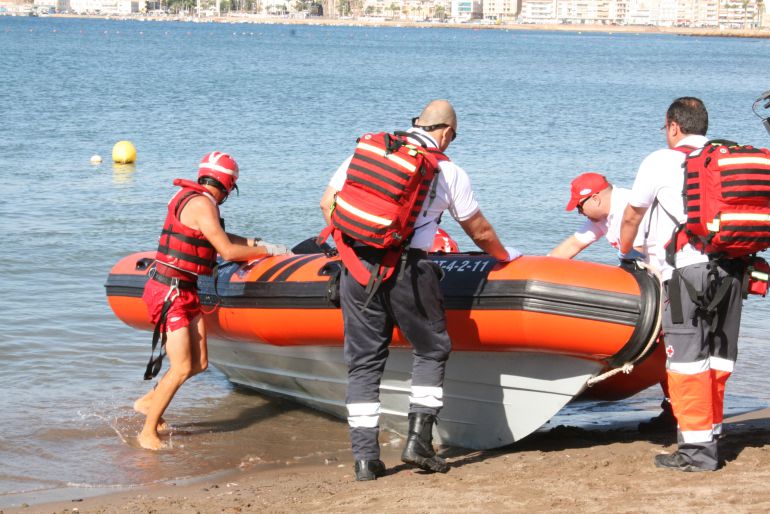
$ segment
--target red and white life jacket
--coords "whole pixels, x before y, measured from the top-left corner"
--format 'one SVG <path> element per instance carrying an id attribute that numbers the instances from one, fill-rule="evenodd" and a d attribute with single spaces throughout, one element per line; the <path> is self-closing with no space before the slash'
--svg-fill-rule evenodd
<path id="1" fill-rule="evenodd" d="M 200 195 L 208 197 L 216 206 L 216 201 L 206 188 L 192 181 L 181 179 L 176 179 L 173 184 L 182 187 L 169 201 L 167 215 L 159 240 L 159 246 L 155 257 L 157 262 L 164 265 L 157 271 L 165 276 L 193 279 L 200 275 L 210 275 L 216 264 L 217 252 L 201 231 L 192 229 L 182 223 L 179 216 L 185 205 L 193 198 Z"/>
<path id="2" fill-rule="evenodd" d="M 688 242 L 705 254 L 715 257 L 737 258 L 748 256 L 770 247 L 770 150 L 739 145 L 731 141 L 715 140 L 706 143 L 703 148 L 678 147 L 674 149 L 688 154 L 683 165 L 685 173 L 683 195 L 687 221 L 676 229 L 674 239 L 676 252 Z"/>
<path id="3" fill-rule="evenodd" d="M 397 132 L 393 134 L 381 132 L 366 134 L 360 137 L 348 169 L 345 183 L 337 194 L 330 224 L 321 234 L 320 238 L 324 240 L 332 234 L 343 262 L 354 278 L 363 285 L 371 286 L 388 279 L 392 274 L 400 256 L 408 245 L 415 228 L 415 221 L 420 214 L 427 197 L 430 203 L 435 196 L 435 179 L 441 161 L 450 160 L 440 150 L 412 144 L 408 139 L 409 133 Z M 357 244 L 385 250 L 382 261 L 376 273 L 370 272 L 359 260 L 352 247 Z"/>

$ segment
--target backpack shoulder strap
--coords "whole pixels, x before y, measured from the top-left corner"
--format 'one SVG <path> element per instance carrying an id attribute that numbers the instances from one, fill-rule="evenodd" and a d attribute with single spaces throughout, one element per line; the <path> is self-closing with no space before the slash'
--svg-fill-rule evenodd
<path id="1" fill-rule="evenodd" d="M 645 241 L 647 240 L 650 232 L 651 231 L 652 217 L 655 211 L 655 209 L 659 207 L 672 220 L 676 226 L 679 226 L 679 222 L 660 202 L 657 196 L 656 196 L 650 208 L 650 214 L 647 221 L 647 225 L 644 236 Z"/>
<path id="2" fill-rule="evenodd" d="M 715 140 L 711 140 L 707 141 L 704 147 L 709 146 L 740 146 L 738 143 L 730 140 L 722 139 L 713 139 Z"/>
<path id="3" fill-rule="evenodd" d="M 427 148 L 430 143 L 422 136 L 420 134 L 403 131 L 394 131 L 392 135 L 403 138 L 412 138 L 418 141 L 421 146 Z"/>

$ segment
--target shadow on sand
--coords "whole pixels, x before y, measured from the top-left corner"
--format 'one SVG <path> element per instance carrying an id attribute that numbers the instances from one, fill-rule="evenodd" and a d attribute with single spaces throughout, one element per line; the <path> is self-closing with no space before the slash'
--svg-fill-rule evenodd
<path id="1" fill-rule="evenodd" d="M 443 448 L 440 455 L 452 459 L 452 467 L 459 467 L 480 462 L 490 458 L 502 455 L 528 451 L 550 452 L 593 447 L 618 443 L 629 443 L 637 441 L 645 441 L 663 446 L 675 445 L 676 441 L 676 433 L 667 431 L 641 433 L 636 429 L 636 425 L 625 422 L 589 429 L 572 426 L 559 425 L 547 431 L 536 432 L 515 444 L 491 450 L 476 451 L 459 448 Z M 745 448 L 760 448 L 770 445 L 770 407 L 725 419 L 724 428 L 725 436 L 718 442 L 722 460 L 729 462 L 736 460 Z"/>

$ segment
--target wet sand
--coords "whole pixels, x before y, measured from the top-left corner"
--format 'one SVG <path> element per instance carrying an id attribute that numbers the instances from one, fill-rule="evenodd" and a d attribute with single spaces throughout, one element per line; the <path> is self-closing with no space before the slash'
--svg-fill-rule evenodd
<path id="1" fill-rule="evenodd" d="M 70 513 L 75 512 L 101 513 L 152 512 L 162 513 L 253 512 L 478 512 L 482 511 L 531 512 L 764 512 L 770 510 L 770 408 L 727 419 L 726 436 L 719 444 L 724 464 L 721 470 L 711 473 L 685 473 L 658 469 L 653 466 L 654 455 L 674 449 L 674 434 L 662 433 L 641 435 L 631 423 L 587 429 L 561 425 L 532 435 L 517 444 L 493 451 L 468 451 L 450 448 L 441 450 L 453 466 L 448 474 L 426 474 L 399 462 L 401 439 L 384 434 L 383 459 L 389 468 L 386 476 L 374 482 L 355 483 L 352 471 L 352 459 L 348 454 L 300 467 L 285 466 L 268 470 L 249 467 L 214 479 L 185 485 L 173 484 L 79 500 L 9 509 L 0 512 Z M 335 437 L 344 434 L 345 424 L 337 423 Z"/>

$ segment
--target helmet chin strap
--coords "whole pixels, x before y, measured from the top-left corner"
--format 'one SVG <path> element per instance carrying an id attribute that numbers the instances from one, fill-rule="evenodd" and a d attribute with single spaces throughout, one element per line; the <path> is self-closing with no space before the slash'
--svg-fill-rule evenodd
<path id="1" fill-rule="evenodd" d="M 222 199 L 219 203 L 219 205 L 222 205 L 229 197 L 230 192 L 227 192 L 225 188 L 220 188 L 215 185 L 224 195 Z M 233 187 L 233 190 L 237 191 L 236 192 L 236 196 L 239 196 L 239 191 L 237 186 L 234 182 Z"/>
<path id="2" fill-rule="evenodd" d="M 221 205 L 230 194 L 221 182 L 211 177 L 201 177 L 198 181 L 199 184 L 204 185 L 209 185 L 214 187 L 225 195 L 223 199 L 220 203 Z M 237 184 L 233 183 L 233 189 L 235 189 L 238 196 L 239 194 Z"/>

